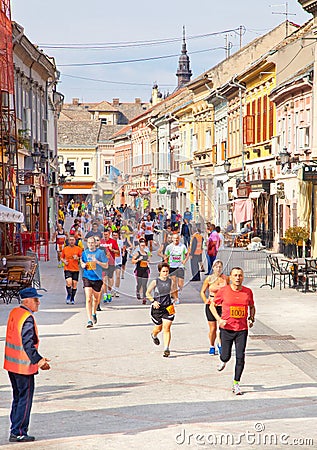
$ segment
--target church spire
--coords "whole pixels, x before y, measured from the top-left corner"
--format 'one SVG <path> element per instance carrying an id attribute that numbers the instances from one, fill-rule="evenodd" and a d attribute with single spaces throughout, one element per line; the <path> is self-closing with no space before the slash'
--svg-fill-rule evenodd
<path id="1" fill-rule="evenodd" d="M 183 26 L 183 38 L 181 54 L 179 58 L 178 68 L 176 74 L 176 75 L 178 79 L 178 84 L 177 89 L 179 89 L 189 82 L 191 78 L 192 74 L 192 72 L 190 69 L 190 62 L 189 57 L 187 54 L 186 42 L 185 33 L 185 26 Z"/>

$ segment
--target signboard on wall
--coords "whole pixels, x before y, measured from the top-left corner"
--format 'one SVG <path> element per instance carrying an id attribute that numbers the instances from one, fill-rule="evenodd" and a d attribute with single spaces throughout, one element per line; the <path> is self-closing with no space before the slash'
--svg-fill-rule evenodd
<path id="1" fill-rule="evenodd" d="M 317 183 L 317 165 L 304 165 L 303 168 L 303 181 L 308 181 Z"/>

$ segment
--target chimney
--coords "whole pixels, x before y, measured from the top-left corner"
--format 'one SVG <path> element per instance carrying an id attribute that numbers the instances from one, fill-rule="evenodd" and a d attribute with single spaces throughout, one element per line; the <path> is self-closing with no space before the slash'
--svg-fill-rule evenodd
<path id="1" fill-rule="evenodd" d="M 113 106 L 115 107 L 119 107 L 119 98 L 113 98 Z"/>
<path id="2" fill-rule="evenodd" d="M 135 104 L 140 105 L 141 103 L 141 99 L 139 98 L 135 98 Z"/>
<path id="3" fill-rule="evenodd" d="M 78 106 L 79 104 L 79 98 L 74 98 L 72 99 L 72 103 L 74 106 Z"/>

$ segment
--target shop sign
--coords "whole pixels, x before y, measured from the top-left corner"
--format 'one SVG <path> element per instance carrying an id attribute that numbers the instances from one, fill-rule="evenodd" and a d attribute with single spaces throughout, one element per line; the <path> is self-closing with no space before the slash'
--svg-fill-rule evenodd
<path id="1" fill-rule="evenodd" d="M 317 165 L 304 165 L 303 170 L 303 181 L 310 181 L 317 182 Z"/>

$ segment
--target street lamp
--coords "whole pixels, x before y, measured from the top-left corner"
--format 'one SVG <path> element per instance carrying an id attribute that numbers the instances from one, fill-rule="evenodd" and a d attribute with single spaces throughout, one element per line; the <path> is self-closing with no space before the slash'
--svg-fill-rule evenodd
<path id="1" fill-rule="evenodd" d="M 33 148 L 34 146 L 34 150 L 31 154 L 32 157 L 35 165 L 37 168 L 40 163 L 42 154 L 41 153 L 39 149 L 39 145 L 36 143 L 34 143 Z"/>
<path id="2" fill-rule="evenodd" d="M 283 149 L 279 152 L 279 156 L 282 167 L 286 166 L 289 167 L 289 164 L 291 160 L 291 156 L 287 149 L 287 147 L 283 147 Z"/>
<path id="3" fill-rule="evenodd" d="M 70 173 L 70 171 L 71 171 L 73 167 L 72 163 L 68 160 L 67 161 L 64 165 L 65 169 L 66 172 Z"/>
<path id="4" fill-rule="evenodd" d="M 201 174 L 201 169 L 199 166 L 195 166 L 194 169 L 196 180 L 196 226 L 200 226 L 199 219 L 199 184 L 198 186 L 200 176 Z"/>
<path id="5" fill-rule="evenodd" d="M 229 160 L 227 158 L 224 162 L 223 167 L 224 165 L 224 169 L 227 174 L 230 172 L 231 164 Z"/>

